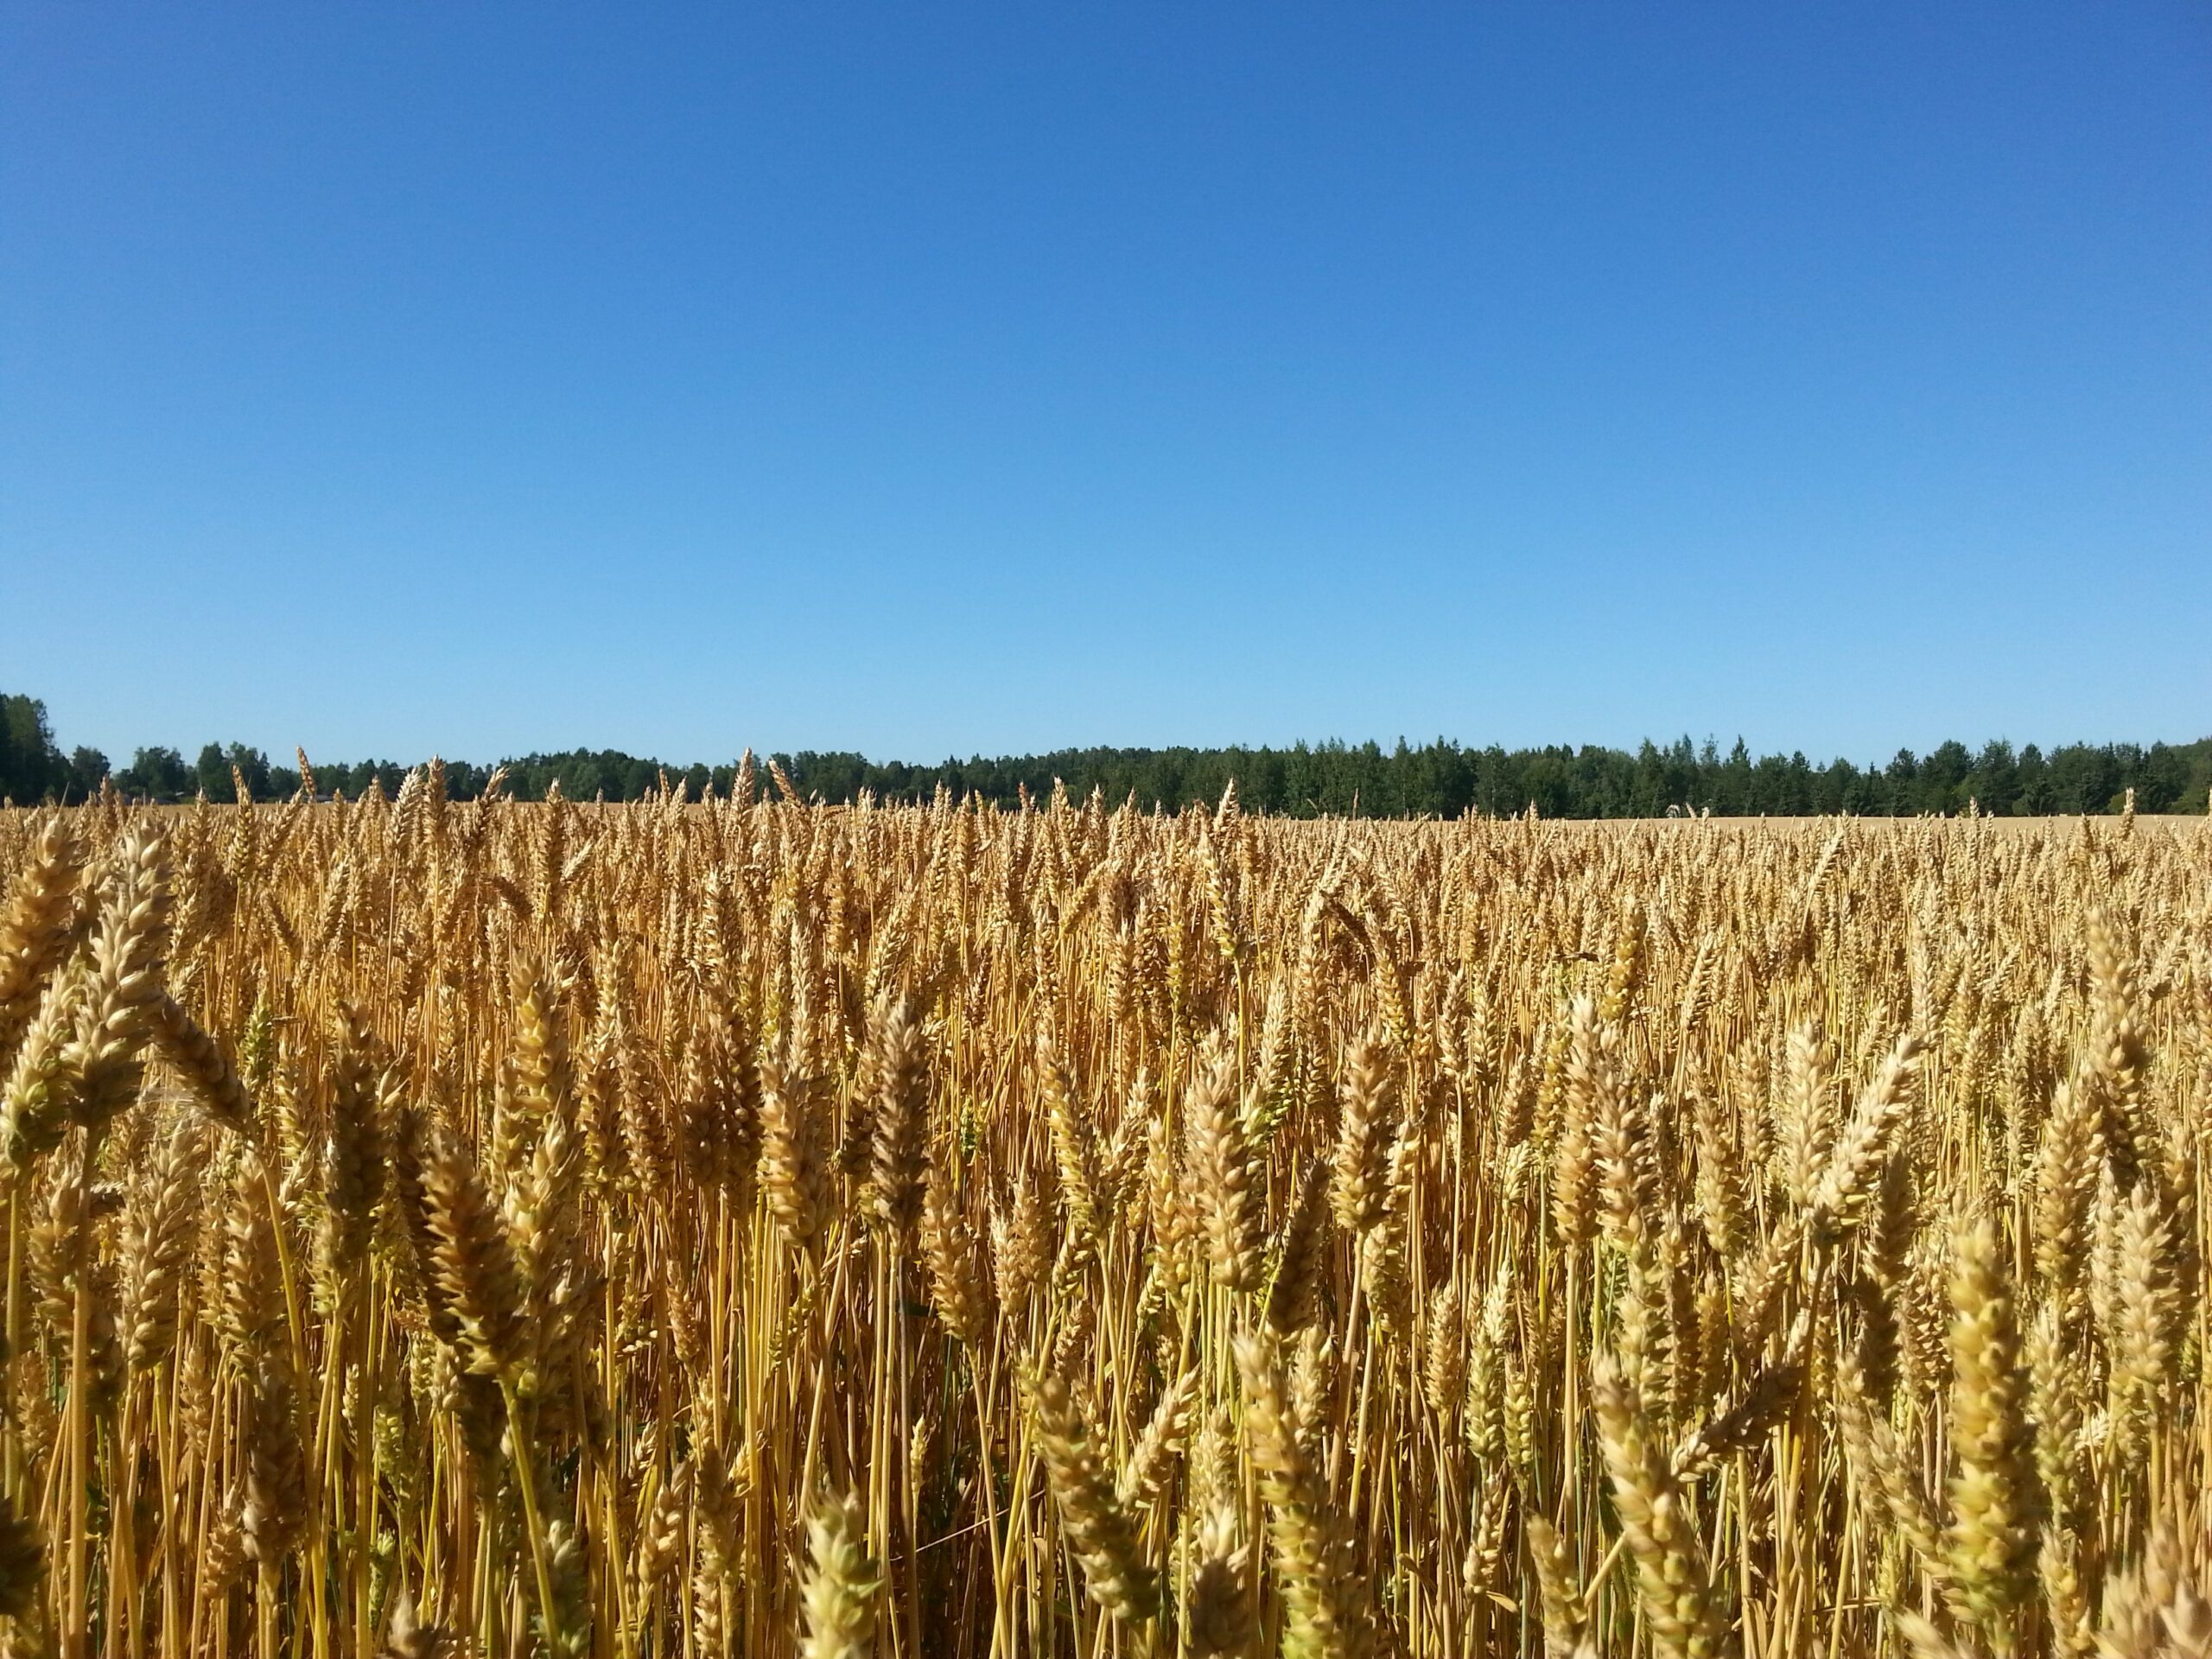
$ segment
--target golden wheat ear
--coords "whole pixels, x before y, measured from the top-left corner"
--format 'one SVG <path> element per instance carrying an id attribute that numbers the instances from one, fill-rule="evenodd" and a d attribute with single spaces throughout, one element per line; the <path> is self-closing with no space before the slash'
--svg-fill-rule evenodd
<path id="1" fill-rule="evenodd" d="M 46 983 L 73 944 L 78 906 L 77 883 L 84 856 L 71 820 L 57 814 L 40 826 L 0 918 L 0 1076 L 11 1070 L 18 1047 L 42 997 Z"/>
<path id="2" fill-rule="evenodd" d="M 1137 1624 L 1155 1618 L 1160 1605 L 1159 1575 L 1141 1554 L 1135 1522 L 1103 1456 L 1073 1405 L 1065 1381 L 1049 1371 L 1032 1375 L 1024 1382 L 1036 1440 L 1045 1462 L 1056 1509 L 1073 1553 L 1083 1566 L 1089 1596 L 1118 1620 Z"/>
<path id="3" fill-rule="evenodd" d="M 806 1520 L 809 1558 L 800 1592 L 804 1624 L 798 1649 L 800 1659 L 873 1659 L 880 1580 L 866 1552 L 867 1517 L 855 1495 L 819 1499 Z"/>

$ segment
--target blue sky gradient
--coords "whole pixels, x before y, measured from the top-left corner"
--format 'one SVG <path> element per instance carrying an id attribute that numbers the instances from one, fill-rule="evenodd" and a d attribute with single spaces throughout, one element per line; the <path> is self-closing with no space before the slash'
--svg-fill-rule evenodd
<path id="1" fill-rule="evenodd" d="M 2212 730 L 2212 15 L 2197 4 L 1586 6 L 100 6 L 18 3 L 0 14 L 0 689 L 43 695 L 65 746 L 242 740 L 280 753 L 474 758 L 582 744 L 688 759 L 813 747 L 916 760 L 1064 746 L 1438 735 L 1510 744 L 1698 735 L 1865 760 L 1941 740 L 2191 739 Z"/>

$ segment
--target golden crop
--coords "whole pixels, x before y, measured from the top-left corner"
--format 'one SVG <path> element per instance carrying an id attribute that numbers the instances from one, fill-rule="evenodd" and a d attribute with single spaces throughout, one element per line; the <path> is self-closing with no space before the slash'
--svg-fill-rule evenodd
<path id="1" fill-rule="evenodd" d="M 2208 1655 L 2203 1157 L 2212 1106 L 2212 836 L 2193 823 L 1300 823 L 1052 803 L 1020 813 L 753 801 L 741 799 L 616 806 L 448 801 L 434 769 L 387 802 L 0 815 L 0 1151 L 9 1229 L 0 1458 L 0 1629 L 13 1652 L 80 1655 Z"/>

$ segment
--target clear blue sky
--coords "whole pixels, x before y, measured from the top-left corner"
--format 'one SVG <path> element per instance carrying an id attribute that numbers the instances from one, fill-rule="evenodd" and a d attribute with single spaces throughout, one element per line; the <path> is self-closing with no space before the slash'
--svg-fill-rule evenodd
<path id="1" fill-rule="evenodd" d="M 609 746 L 679 759 L 815 747 L 918 760 L 1071 745 L 1450 735 L 1482 744 L 1695 735 L 1866 760 L 1941 740 L 2190 739 L 2212 729 L 2212 16 L 2202 4 L 1235 4 L 87 6 L 16 1 L 0 14 L 0 688 L 42 694 L 65 745 L 242 741 L 334 758 Z"/>

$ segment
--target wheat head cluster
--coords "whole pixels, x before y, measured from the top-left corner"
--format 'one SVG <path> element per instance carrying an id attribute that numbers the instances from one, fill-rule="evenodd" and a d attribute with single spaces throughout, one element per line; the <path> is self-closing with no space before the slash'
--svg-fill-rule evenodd
<path id="1" fill-rule="evenodd" d="M 622 804 L 448 800 L 435 766 L 357 800 L 159 810 L 118 802 L 0 816 L 0 1182 L 9 1222 L 0 1415 L 0 1641 L 10 1653 L 79 1656 L 2208 1656 L 2203 1162 L 2212 1101 L 2212 836 L 2157 822 L 1686 823 L 1294 822 L 1053 798 L 1020 810 L 810 803 L 747 766 L 729 796 Z"/>

